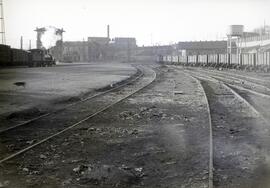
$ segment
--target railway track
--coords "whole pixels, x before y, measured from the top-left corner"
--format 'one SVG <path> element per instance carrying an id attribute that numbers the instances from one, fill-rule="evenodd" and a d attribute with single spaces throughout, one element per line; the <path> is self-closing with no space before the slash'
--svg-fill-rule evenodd
<path id="1" fill-rule="evenodd" d="M 205 91 L 202 85 L 200 80 L 196 77 L 190 74 L 188 74 L 201 88 L 203 92 L 204 97 L 206 101 L 207 111 L 208 115 L 209 131 L 209 159 L 208 179 L 208 188 L 213 188 L 213 168 L 214 170 L 213 163 L 213 137 L 212 120 L 210 108 L 208 99 Z"/>
<path id="2" fill-rule="evenodd" d="M 142 73 L 131 81 L 102 93 L 103 94 L 96 95 L 83 100 L 78 103 L 70 105 L 64 109 L 62 109 L 56 113 L 49 114 L 25 123 L 26 126 L 20 125 L 1 132 L 0 145 L 0 164 L 18 156 L 66 132 L 112 107 L 145 88 L 153 82 L 156 78 L 156 74 L 154 70 L 144 67 L 139 67 Z"/>
<path id="3" fill-rule="evenodd" d="M 246 178 L 257 174 L 252 174 L 249 168 L 253 168 L 250 164 L 254 165 L 254 157 L 263 159 L 263 156 L 254 156 L 254 149 L 259 152 L 258 145 L 264 145 L 256 141 L 262 137 L 269 140 L 269 129 L 264 133 L 260 130 L 266 130 L 267 126 L 266 121 L 262 114 L 256 110 L 254 106 L 236 91 L 225 83 L 218 80 L 211 76 L 201 75 L 197 73 L 188 72 L 188 74 L 201 83 L 208 103 L 209 111 L 209 125 L 210 129 L 209 138 L 210 142 L 209 151 L 209 187 L 236 187 L 240 185 L 244 187 L 257 184 Z M 258 129 L 256 132 L 249 132 L 248 129 Z M 241 160 L 246 156 L 248 156 L 243 163 Z M 238 155 L 231 155 L 231 153 L 241 153 Z M 230 184 L 226 181 L 230 179 Z M 254 125 L 259 126 L 255 128 Z M 256 139 L 253 140 L 254 136 Z M 251 147 L 253 151 L 250 150 Z"/>
<path id="4" fill-rule="evenodd" d="M 263 83 L 267 84 L 266 83 L 270 84 L 270 80 L 265 80 L 261 78 L 257 78 L 252 76 L 243 75 L 239 74 L 237 74 L 230 72 L 229 71 L 225 72 L 222 71 L 222 72 L 214 70 L 208 69 L 209 72 L 221 74 L 224 73 L 223 76 L 224 74 L 229 75 L 231 75 L 229 76 L 241 79 L 248 80 L 252 82 L 258 83 L 259 84 Z"/>
<path id="5" fill-rule="evenodd" d="M 246 90 L 251 91 L 255 94 L 256 94 L 267 97 L 268 96 L 270 96 L 270 88 L 268 83 L 264 80 L 254 78 L 246 77 L 239 75 L 238 76 L 230 73 L 219 73 L 215 71 L 196 70 L 194 69 L 191 71 L 206 74 L 217 79 L 225 82 L 231 85 L 233 85 L 237 87 L 242 88 Z"/>
<path id="6" fill-rule="evenodd" d="M 189 73 L 199 75 L 203 77 L 207 77 L 213 79 L 218 82 L 222 82 L 223 83 L 242 98 L 254 108 L 254 112 L 255 110 L 257 114 L 259 113 L 266 122 L 270 122 L 270 116 L 269 112 L 270 102 L 269 103 L 270 96 L 270 92 L 259 91 L 254 87 L 248 88 L 235 83 L 234 79 L 232 79 L 226 78 L 226 75 L 222 76 L 224 77 L 219 77 L 215 75 L 210 74 L 206 75 L 206 72 L 201 72 L 199 73 L 198 71 L 194 72 L 192 71 L 188 71 Z M 270 89 L 266 87 L 267 90 L 270 90 Z M 241 81 L 245 82 L 245 79 Z M 257 83 L 253 83 L 254 86 Z"/>

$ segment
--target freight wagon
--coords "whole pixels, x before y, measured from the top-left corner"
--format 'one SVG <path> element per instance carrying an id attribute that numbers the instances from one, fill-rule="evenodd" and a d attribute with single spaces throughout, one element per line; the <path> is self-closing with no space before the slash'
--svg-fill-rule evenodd
<path id="1" fill-rule="evenodd" d="M 11 50 L 9 46 L 5 45 L 0 45 L 0 66 L 7 66 L 11 61 Z"/>
<path id="2" fill-rule="evenodd" d="M 55 60 L 52 55 L 47 52 L 46 50 L 34 49 L 27 51 L 18 49 L 10 48 L 10 46 L 4 45 L 0 45 L 0 67 L 7 66 L 20 66 L 39 67 L 50 66 L 55 65 Z"/>
<path id="3" fill-rule="evenodd" d="M 185 66 L 204 66 L 220 68 L 220 67 L 225 68 L 245 69 L 246 70 L 261 70 L 265 72 L 269 72 L 270 70 L 270 52 L 259 52 L 261 53 L 243 54 L 239 54 L 238 56 L 235 54 L 213 54 L 201 55 L 179 56 L 173 56 L 169 55 L 165 56 L 159 56 L 158 59 L 159 62 L 175 64 L 177 64 Z"/>
<path id="4" fill-rule="evenodd" d="M 22 50 L 16 49 L 11 49 L 11 60 L 9 65 L 14 66 L 28 66 L 30 52 Z"/>

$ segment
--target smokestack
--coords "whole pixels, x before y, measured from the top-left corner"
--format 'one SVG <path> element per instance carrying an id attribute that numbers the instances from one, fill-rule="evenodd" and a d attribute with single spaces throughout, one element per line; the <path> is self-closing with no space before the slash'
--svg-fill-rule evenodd
<path id="1" fill-rule="evenodd" d="M 110 25 L 107 25 L 107 38 L 110 39 Z"/>
<path id="2" fill-rule="evenodd" d="M 21 51 L 23 48 L 23 36 L 21 36 L 20 43 L 21 47 Z"/>

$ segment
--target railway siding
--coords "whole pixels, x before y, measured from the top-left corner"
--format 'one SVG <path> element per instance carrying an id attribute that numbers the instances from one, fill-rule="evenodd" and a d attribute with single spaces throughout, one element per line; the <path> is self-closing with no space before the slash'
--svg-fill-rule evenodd
<path id="1" fill-rule="evenodd" d="M 200 77 L 204 88 L 208 97 L 211 113 L 213 129 L 213 144 L 214 148 L 213 153 L 214 173 L 214 187 L 253 187 L 258 184 L 262 187 L 268 187 L 269 183 L 267 180 L 267 174 L 259 179 L 255 178 L 260 171 L 263 171 L 267 169 L 261 168 L 261 164 L 267 165 L 267 160 L 265 160 L 269 154 L 269 147 L 266 146 L 266 140 L 269 139 L 269 127 L 267 130 L 264 119 L 259 115 L 249 103 L 245 102 L 243 98 L 237 94 L 221 82 L 215 81 L 206 77 Z M 264 147 L 263 149 L 259 147 Z"/>

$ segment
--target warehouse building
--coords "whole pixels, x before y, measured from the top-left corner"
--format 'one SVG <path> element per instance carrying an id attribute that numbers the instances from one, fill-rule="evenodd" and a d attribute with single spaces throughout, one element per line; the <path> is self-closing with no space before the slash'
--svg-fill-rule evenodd
<path id="1" fill-rule="evenodd" d="M 194 41 L 190 42 L 180 42 L 176 45 L 176 49 L 179 55 L 195 55 L 202 54 L 200 55 L 207 54 L 223 54 L 227 53 L 227 41 Z M 233 45 L 235 45 L 234 43 Z"/>

